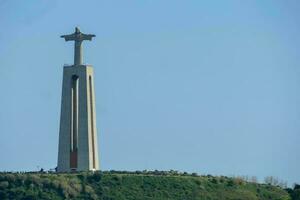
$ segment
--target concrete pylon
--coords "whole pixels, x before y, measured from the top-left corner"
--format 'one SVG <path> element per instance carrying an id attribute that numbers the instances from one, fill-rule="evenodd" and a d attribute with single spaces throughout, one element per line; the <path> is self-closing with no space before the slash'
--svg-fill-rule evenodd
<path id="1" fill-rule="evenodd" d="M 67 41 L 74 40 L 75 42 L 75 46 L 74 65 L 68 66 L 64 66 L 63 75 L 62 97 L 61 104 L 61 114 L 60 123 L 59 140 L 58 159 L 57 172 L 63 172 L 80 171 L 99 170 L 98 148 L 97 139 L 96 117 L 95 100 L 94 84 L 93 67 L 90 65 L 82 65 L 82 50 L 81 45 L 83 40 L 90 40 L 96 35 L 84 34 L 77 28 L 74 34 L 61 36 Z"/>

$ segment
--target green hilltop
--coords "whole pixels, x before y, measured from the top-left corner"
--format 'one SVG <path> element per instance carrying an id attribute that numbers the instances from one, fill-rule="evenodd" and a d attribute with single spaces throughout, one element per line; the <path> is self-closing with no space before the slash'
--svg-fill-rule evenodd
<path id="1" fill-rule="evenodd" d="M 97 171 L 99 172 L 63 173 L 0 173 L 0 200 L 11 199 L 17 200 L 20 199 L 24 200 L 47 199 L 51 200 L 70 199 L 80 199 L 127 200 L 148 200 L 153 199 L 158 200 L 162 199 L 177 200 L 255 200 L 293 200 L 300 199 L 300 188 L 297 184 L 294 189 L 283 189 L 277 186 L 247 182 L 240 178 L 234 178 L 222 176 L 218 177 L 210 176 L 199 176 L 195 174 L 180 173 L 172 171 L 168 172 L 155 171 L 151 172 L 146 171 L 126 172 L 109 171 L 105 172 Z"/>

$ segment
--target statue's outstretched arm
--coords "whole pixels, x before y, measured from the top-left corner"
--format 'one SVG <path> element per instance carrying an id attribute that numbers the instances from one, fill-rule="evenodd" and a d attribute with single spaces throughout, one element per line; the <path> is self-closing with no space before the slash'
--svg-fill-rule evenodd
<path id="1" fill-rule="evenodd" d="M 92 40 L 93 36 L 94 37 L 96 36 L 93 34 L 82 34 L 81 36 L 82 40 Z"/>
<path id="2" fill-rule="evenodd" d="M 69 35 L 63 35 L 60 37 L 65 39 L 65 41 L 75 40 L 76 37 L 75 34 L 71 34 Z"/>

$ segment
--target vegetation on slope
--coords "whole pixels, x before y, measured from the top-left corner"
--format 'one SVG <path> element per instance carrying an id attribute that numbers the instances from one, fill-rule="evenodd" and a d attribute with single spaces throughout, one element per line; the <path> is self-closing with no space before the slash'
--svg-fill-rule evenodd
<path id="1" fill-rule="evenodd" d="M 87 173 L 87 172 L 67 174 L 49 173 L 0 173 L 0 199 L 24 199 L 46 199 L 53 200 L 68 199 L 97 199 L 110 200 L 114 199 L 121 200 L 130 199 L 134 200 L 141 199 L 145 200 L 149 199 L 192 200 L 214 200 L 230 199 L 249 200 L 288 200 L 293 198 L 293 200 L 300 199 L 300 188 L 284 190 L 279 187 L 264 184 L 250 183 L 238 178 L 203 176 L 192 175 L 167 172 L 120 172 L 113 171 L 109 172 L 103 172 Z"/>

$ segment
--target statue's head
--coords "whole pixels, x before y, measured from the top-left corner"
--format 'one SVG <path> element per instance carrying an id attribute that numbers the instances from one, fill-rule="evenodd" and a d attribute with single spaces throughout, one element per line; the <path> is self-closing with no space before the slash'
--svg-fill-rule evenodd
<path id="1" fill-rule="evenodd" d="M 75 29 L 75 33 L 80 33 L 80 31 L 79 27 L 76 27 Z"/>

